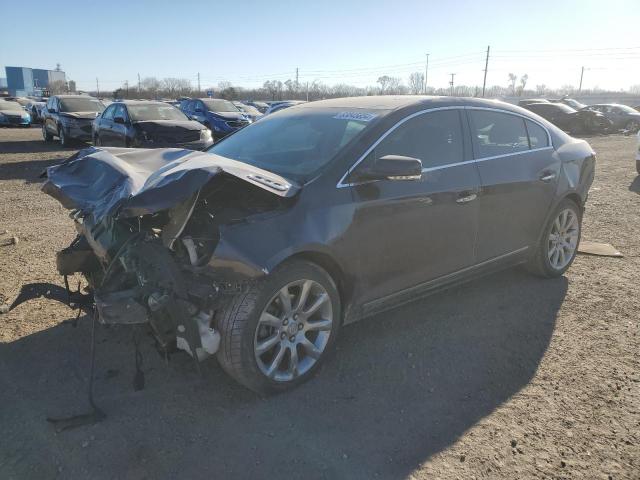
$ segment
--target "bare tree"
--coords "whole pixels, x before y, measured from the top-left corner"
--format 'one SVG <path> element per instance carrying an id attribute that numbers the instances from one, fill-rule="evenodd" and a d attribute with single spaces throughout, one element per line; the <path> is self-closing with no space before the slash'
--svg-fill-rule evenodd
<path id="1" fill-rule="evenodd" d="M 525 74 L 520 77 L 520 85 L 518 88 L 518 96 L 521 96 L 525 88 L 526 84 L 528 80 L 528 74 Z"/>
<path id="2" fill-rule="evenodd" d="M 515 85 L 518 77 L 514 74 L 513 73 L 509 73 L 508 76 L 510 84 L 511 89 L 514 96 L 516 92 L 515 87 L 516 89 Z"/>
<path id="3" fill-rule="evenodd" d="M 384 94 L 386 93 L 388 88 L 391 81 L 391 77 L 384 75 L 385 76 L 380 76 L 377 80 L 377 82 L 380 86 L 380 94 Z"/>
<path id="4" fill-rule="evenodd" d="M 164 93 L 173 98 L 190 94 L 191 92 L 191 85 L 189 79 L 183 79 L 172 77 L 168 77 L 161 80 L 161 85 Z"/>
<path id="5" fill-rule="evenodd" d="M 536 94 L 540 96 L 544 95 L 546 91 L 546 85 L 544 84 L 540 84 L 536 85 Z"/>
<path id="6" fill-rule="evenodd" d="M 416 95 L 421 93 L 424 89 L 424 74 L 420 72 L 415 72 L 410 74 L 409 79 L 409 89 L 412 94 Z"/>
<path id="7" fill-rule="evenodd" d="M 161 82 L 155 77 L 147 77 L 141 80 L 141 85 L 142 89 L 149 94 L 150 97 L 153 98 L 157 97 L 161 88 Z"/>
<path id="8" fill-rule="evenodd" d="M 51 94 L 60 94 L 65 93 L 67 89 L 66 82 L 62 80 L 58 80 L 51 82 L 49 85 L 49 89 Z"/>

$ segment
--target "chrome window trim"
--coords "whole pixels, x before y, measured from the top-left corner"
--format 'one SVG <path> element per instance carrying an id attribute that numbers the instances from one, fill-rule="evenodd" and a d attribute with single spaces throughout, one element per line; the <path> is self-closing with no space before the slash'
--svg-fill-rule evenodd
<path id="1" fill-rule="evenodd" d="M 512 115 L 517 116 L 522 118 L 533 122 L 540 126 L 546 132 L 548 141 L 548 147 L 552 147 L 552 139 L 549 131 L 546 127 L 536 120 L 529 117 L 529 116 L 515 112 L 495 108 L 485 107 L 465 106 L 464 109 L 467 110 L 478 110 L 495 111 Z M 476 160 L 484 159 L 488 157 L 482 157 Z M 546 147 L 540 147 L 543 148 L 548 148 Z"/>
<path id="2" fill-rule="evenodd" d="M 407 121 L 420 115 L 436 111 L 449 110 L 481 110 L 494 111 L 514 115 L 533 122 L 543 128 L 547 134 L 549 146 L 543 147 L 487 157 L 475 158 L 471 160 L 433 167 L 422 168 L 423 173 L 484 161 L 502 158 L 509 156 L 533 152 L 553 149 L 550 132 L 546 127 L 536 120 L 522 114 L 498 108 L 467 106 L 451 106 L 447 107 L 437 107 L 416 112 L 402 119 L 391 127 L 371 145 L 345 173 L 337 183 L 336 188 L 341 188 L 355 186 L 380 181 L 378 180 L 371 180 L 353 183 L 344 183 L 345 180 L 353 171 L 376 147 L 383 140 L 397 128 Z"/>

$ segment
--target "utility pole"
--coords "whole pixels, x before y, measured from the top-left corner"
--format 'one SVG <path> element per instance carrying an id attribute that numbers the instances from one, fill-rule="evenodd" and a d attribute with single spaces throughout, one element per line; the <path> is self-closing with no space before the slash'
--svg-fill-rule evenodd
<path id="1" fill-rule="evenodd" d="M 581 72 L 579 86 L 578 93 L 580 93 L 582 88 L 583 78 L 585 67 L 583 66 L 582 65 Z"/>
<path id="2" fill-rule="evenodd" d="M 306 100 L 308 103 L 309 99 L 309 83 L 307 80 L 306 85 Z"/>
<path id="3" fill-rule="evenodd" d="M 127 100 L 129 97 L 129 84 L 128 80 L 125 80 L 125 84 L 126 96 Z"/>
<path id="4" fill-rule="evenodd" d="M 97 93 L 97 97 L 101 96 L 100 95 L 99 84 L 99 80 L 97 76 L 96 79 L 96 83 Z"/>
<path id="5" fill-rule="evenodd" d="M 488 64 L 490 50 L 490 46 L 487 47 L 484 74 L 483 86 L 482 91 L 482 97 L 485 97 L 486 81 L 487 78 Z"/>
<path id="6" fill-rule="evenodd" d="M 200 95 L 201 87 L 200 78 L 200 74 L 198 71 L 197 75 L 198 89 L 198 98 Z"/>
<path id="7" fill-rule="evenodd" d="M 297 93 L 299 86 L 299 70 L 297 66 L 296 68 L 296 78 L 295 83 L 296 93 Z"/>
<path id="8" fill-rule="evenodd" d="M 141 80 L 139 72 L 137 75 L 138 81 L 138 94 L 140 97 L 141 87 Z"/>
<path id="9" fill-rule="evenodd" d="M 426 57 L 425 73 L 424 84 L 424 93 L 426 96 L 427 92 L 427 87 L 428 71 L 429 55 L 427 52 Z"/>
<path id="10" fill-rule="evenodd" d="M 454 94 L 454 78 L 456 74 L 457 73 L 451 73 L 450 76 L 451 76 L 450 85 L 450 95 L 453 96 Z"/>

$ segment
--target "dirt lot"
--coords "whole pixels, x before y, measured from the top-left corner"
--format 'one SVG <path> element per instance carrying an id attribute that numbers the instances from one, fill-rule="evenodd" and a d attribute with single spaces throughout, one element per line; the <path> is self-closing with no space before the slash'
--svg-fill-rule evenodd
<path id="1" fill-rule="evenodd" d="M 97 329 L 96 400 L 109 417 L 102 423 L 57 434 L 44 418 L 86 411 L 90 323 L 84 316 L 75 329 L 69 321 L 74 315 L 67 307 L 44 297 L 55 295 L 62 284 L 55 272 L 55 251 L 68 244 L 74 234 L 71 221 L 57 202 L 39 192 L 41 170 L 70 154 L 56 145 L 43 144 L 38 130 L 0 130 L 0 234 L 0 241 L 16 235 L 19 244 L 0 247 L 0 300 L 13 301 L 24 284 L 38 283 L 37 298 L 0 317 L 0 478 L 302 478 L 306 479 L 437 478 L 640 478 L 640 341 L 638 312 L 640 305 L 640 177 L 636 177 L 633 161 L 635 138 L 618 136 L 589 139 L 598 153 L 598 170 L 585 217 L 583 238 L 614 243 L 626 256 L 622 259 L 580 256 L 564 278 L 542 281 L 515 269 L 491 276 L 344 329 L 335 355 L 316 378 L 291 393 L 262 400 L 227 378 L 212 359 L 200 379 L 187 355 L 173 355 L 167 366 L 146 337 L 143 348 L 146 389 L 133 392 L 134 353 L 128 329 Z"/>

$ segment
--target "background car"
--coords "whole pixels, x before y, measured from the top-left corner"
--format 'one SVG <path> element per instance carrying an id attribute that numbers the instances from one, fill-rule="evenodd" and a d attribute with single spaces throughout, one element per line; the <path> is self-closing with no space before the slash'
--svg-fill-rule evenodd
<path id="1" fill-rule="evenodd" d="M 54 137 L 58 137 L 61 145 L 67 146 L 74 141 L 92 141 L 92 123 L 95 119 L 105 108 L 102 102 L 96 98 L 84 95 L 57 95 L 49 98 L 42 120 L 42 133 L 44 141 L 48 142 L 52 141 Z"/>
<path id="2" fill-rule="evenodd" d="M 584 110 L 577 111 L 563 103 L 536 103 L 525 105 L 524 108 L 533 112 L 544 118 L 563 130 L 573 133 L 604 133 L 609 132 L 612 126 L 612 122 L 599 112 L 588 110 Z"/>
<path id="3" fill-rule="evenodd" d="M 639 175 L 640 175 L 640 131 L 638 131 L 637 138 L 637 142 L 636 161 L 636 170 Z"/>
<path id="4" fill-rule="evenodd" d="M 181 109 L 188 117 L 201 123 L 212 131 L 215 140 L 218 140 L 250 124 L 251 120 L 236 107 L 232 102 L 222 99 L 200 98 L 196 99 L 183 100 L 181 103 Z"/>
<path id="5" fill-rule="evenodd" d="M 627 131 L 636 132 L 640 130 L 640 112 L 629 106 L 620 104 L 594 104 L 587 107 L 587 109 L 599 112 L 611 121 L 614 129 L 618 130 L 622 129 Z"/>
<path id="6" fill-rule="evenodd" d="M 17 102 L 4 100 L 0 99 L 0 126 L 14 126 L 29 127 L 31 124 L 31 118 L 29 113 L 25 111 L 21 105 Z"/>
<path id="7" fill-rule="evenodd" d="M 265 102 L 259 101 L 248 101 L 243 103 L 254 107 L 263 114 L 266 112 L 269 107 L 269 104 Z"/>
<path id="8" fill-rule="evenodd" d="M 550 101 L 546 99 L 523 99 L 518 101 L 518 106 L 525 107 L 528 105 L 538 103 L 550 103 Z"/>
<path id="9" fill-rule="evenodd" d="M 28 103 L 25 107 L 26 111 L 31 115 L 32 123 L 40 123 L 42 120 L 42 110 L 46 105 L 46 101 L 35 101 L 35 100 Z"/>
<path id="10" fill-rule="evenodd" d="M 268 115 L 287 108 L 307 102 L 302 101 L 292 100 L 287 100 L 285 101 L 281 101 L 271 102 L 268 108 L 264 115 Z"/>
<path id="11" fill-rule="evenodd" d="M 185 148 L 195 150 L 201 150 L 213 144 L 211 131 L 198 122 L 191 120 L 181 111 L 168 103 L 149 101 L 123 101 L 111 103 L 93 123 L 93 141 L 95 146 L 109 146 L 155 148 Z"/>
<path id="12" fill-rule="evenodd" d="M 554 100 L 550 100 L 551 102 L 556 103 L 564 104 L 578 111 L 588 106 L 574 99 L 573 99 L 566 97 L 562 97 L 564 98 Z"/>
<path id="13" fill-rule="evenodd" d="M 253 121 L 256 121 L 264 115 L 257 108 L 251 105 L 248 105 L 242 102 L 236 101 L 231 102 L 239 109 L 242 113 Z"/>

